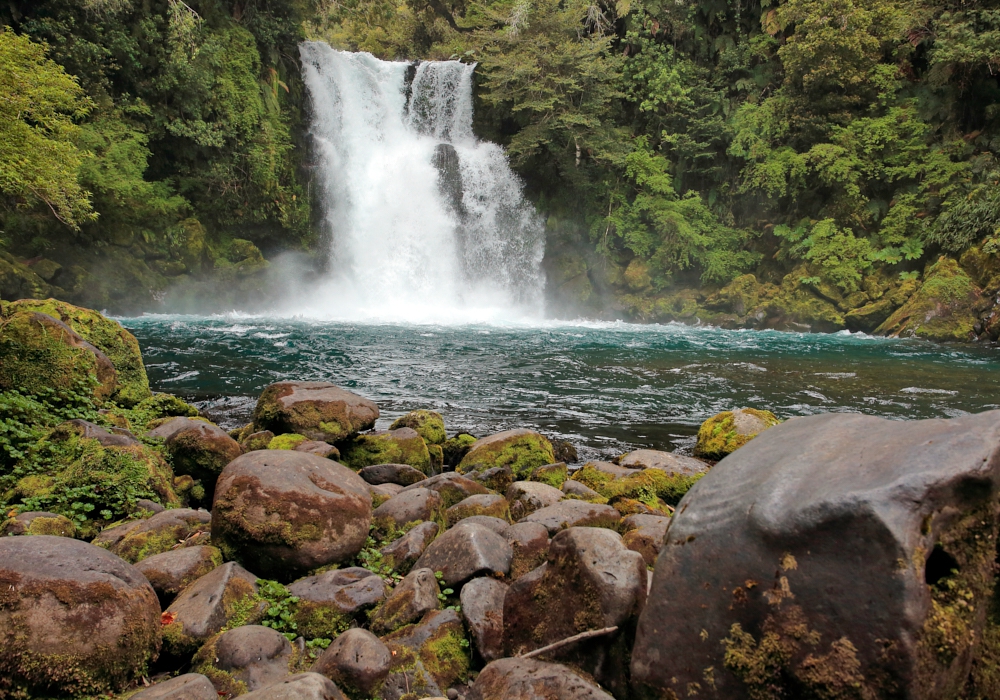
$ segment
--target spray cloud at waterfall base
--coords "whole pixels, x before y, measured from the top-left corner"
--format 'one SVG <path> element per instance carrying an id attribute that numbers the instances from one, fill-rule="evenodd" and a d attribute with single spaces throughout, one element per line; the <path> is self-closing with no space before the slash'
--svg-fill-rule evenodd
<path id="1" fill-rule="evenodd" d="M 322 42 L 306 42 L 300 46 L 304 78 L 311 100 L 316 193 L 330 247 L 330 270 L 323 279 L 292 292 L 288 311 L 312 317 L 352 320 L 395 320 L 419 322 L 464 322 L 521 320 L 541 317 L 544 281 L 540 266 L 544 251 L 544 224 L 523 194 L 521 180 L 511 171 L 502 148 L 476 139 L 472 131 L 472 66 L 455 61 L 409 63 L 380 61 L 369 54 L 337 51 Z"/>

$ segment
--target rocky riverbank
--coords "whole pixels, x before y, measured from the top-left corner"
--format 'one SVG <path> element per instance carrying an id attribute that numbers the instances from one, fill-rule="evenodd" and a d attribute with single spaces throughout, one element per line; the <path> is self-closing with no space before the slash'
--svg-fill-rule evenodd
<path id="1" fill-rule="evenodd" d="M 451 428 L 433 410 L 412 411 L 381 432 L 373 429 L 381 411 L 373 401 L 326 382 L 280 382 L 262 392 L 249 425 L 227 433 L 178 398 L 150 392 L 136 340 L 118 324 L 92 311 L 49 300 L 3 303 L 0 330 L 0 499 L 5 510 L 0 545 L 0 698 L 294 698 L 523 700 L 686 698 L 994 698 L 1000 690 L 1000 610 L 994 602 L 1000 499 L 1000 411 L 952 419 L 899 422 L 852 414 L 826 414 L 782 422 L 765 410 L 723 412 L 701 426 L 694 457 L 642 449 L 607 462 L 578 463 L 573 446 L 525 429 L 477 437 Z"/>

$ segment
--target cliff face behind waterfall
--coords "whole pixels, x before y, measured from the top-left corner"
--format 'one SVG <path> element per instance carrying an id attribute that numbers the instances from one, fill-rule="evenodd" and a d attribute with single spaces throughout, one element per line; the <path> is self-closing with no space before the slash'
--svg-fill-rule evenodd
<path id="1" fill-rule="evenodd" d="M 457 60 L 474 64 L 474 136 L 501 145 L 545 224 L 545 290 L 548 314 L 712 322 L 732 326 L 911 334 L 941 340 L 997 339 L 1000 327 L 994 301 L 1000 288 L 998 172 L 1000 23 L 988 2 L 784 0 L 780 2 L 608 3 L 529 1 L 383 3 L 379 0 L 331 3 L 320 0 L 149 0 L 8 2 L 0 21 L 14 30 L 1 38 L 0 58 L 8 76 L 43 74 L 52 78 L 35 94 L 14 76 L 9 91 L 42 106 L 35 117 L 13 107 L 3 122 L 16 148 L 0 152 L 7 169 L 0 212 L 0 296 L 53 295 L 123 311 L 189 307 L 200 298 L 231 306 L 279 293 L 288 268 L 304 279 L 330 279 L 337 242 L 311 127 L 297 46 L 307 37 L 384 60 Z"/>

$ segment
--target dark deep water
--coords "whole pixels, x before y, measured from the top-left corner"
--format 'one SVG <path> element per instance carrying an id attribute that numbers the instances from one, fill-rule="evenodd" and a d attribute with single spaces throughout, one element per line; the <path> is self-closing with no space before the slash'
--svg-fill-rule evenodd
<path id="1" fill-rule="evenodd" d="M 575 443 L 584 457 L 612 456 L 637 447 L 688 448 L 699 423 L 719 411 L 745 406 L 770 409 L 782 417 L 828 411 L 854 411 L 894 418 L 948 417 L 1000 407 L 1000 352 L 990 348 L 935 345 L 921 341 L 875 338 L 859 334 L 795 334 L 770 331 L 728 331 L 715 328 L 615 323 L 553 322 L 530 325 L 411 325 L 335 322 L 229 315 L 216 317 L 152 316 L 119 319 L 139 340 L 154 389 L 178 394 L 200 405 L 227 429 L 246 423 L 263 386 L 286 378 L 330 381 L 375 400 L 383 411 L 378 427 L 387 427 L 393 418 L 414 408 L 431 408 L 443 414 L 450 434 L 460 429 L 479 435 L 514 427 L 528 427 Z"/>

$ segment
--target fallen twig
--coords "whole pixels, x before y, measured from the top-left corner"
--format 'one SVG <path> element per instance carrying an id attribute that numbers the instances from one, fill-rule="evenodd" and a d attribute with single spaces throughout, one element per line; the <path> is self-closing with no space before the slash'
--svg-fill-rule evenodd
<path id="1" fill-rule="evenodd" d="M 520 655 L 519 658 L 532 658 L 558 649 L 581 640 L 610 634 L 618 630 L 617 626 L 608 627 L 596 630 L 592 630 L 577 634 L 532 651 Z"/>

